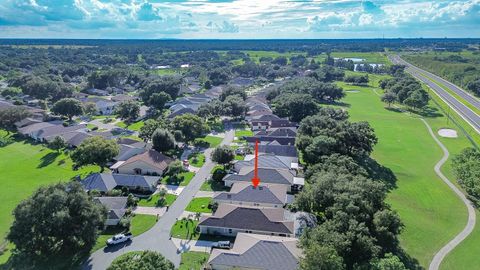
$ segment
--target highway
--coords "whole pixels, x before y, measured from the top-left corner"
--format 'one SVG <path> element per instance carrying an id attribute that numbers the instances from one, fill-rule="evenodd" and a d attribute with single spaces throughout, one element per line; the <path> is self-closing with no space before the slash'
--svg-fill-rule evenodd
<path id="1" fill-rule="evenodd" d="M 400 58 L 398 55 L 392 55 L 388 57 L 392 63 L 404 65 L 407 67 L 406 71 L 414 77 L 426 84 L 448 105 L 454 110 L 480 134 L 480 116 L 460 101 L 430 78 L 440 82 L 463 98 L 468 102 L 480 110 L 480 100 L 479 100 L 457 86 L 431 73 L 414 66 Z M 429 77 L 428 79 L 425 75 Z"/>

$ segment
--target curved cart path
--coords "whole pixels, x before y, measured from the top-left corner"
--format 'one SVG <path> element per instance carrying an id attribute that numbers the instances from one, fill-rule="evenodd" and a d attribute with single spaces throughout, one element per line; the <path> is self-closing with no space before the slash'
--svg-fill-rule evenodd
<path id="1" fill-rule="evenodd" d="M 440 169 L 447 160 L 449 156 L 449 153 L 447 149 L 435 135 L 432 129 L 428 123 L 423 119 L 421 119 L 426 126 L 429 132 L 432 137 L 442 150 L 444 155 L 439 162 L 435 165 L 434 170 L 437 175 L 452 189 L 463 202 L 467 208 L 468 212 L 468 220 L 466 225 L 463 230 L 437 252 L 431 262 L 429 266 L 429 270 L 438 270 L 444 258 L 457 246 L 471 233 L 475 226 L 476 220 L 476 215 L 475 210 L 472 204 L 460 190 L 442 173 Z"/>

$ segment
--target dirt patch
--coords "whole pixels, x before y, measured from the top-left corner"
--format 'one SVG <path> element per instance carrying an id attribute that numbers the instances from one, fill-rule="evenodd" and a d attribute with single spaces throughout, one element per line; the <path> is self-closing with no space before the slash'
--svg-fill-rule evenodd
<path id="1" fill-rule="evenodd" d="M 438 133 L 441 137 L 452 138 L 457 138 L 458 136 L 457 131 L 452 129 L 440 129 L 438 132 Z"/>

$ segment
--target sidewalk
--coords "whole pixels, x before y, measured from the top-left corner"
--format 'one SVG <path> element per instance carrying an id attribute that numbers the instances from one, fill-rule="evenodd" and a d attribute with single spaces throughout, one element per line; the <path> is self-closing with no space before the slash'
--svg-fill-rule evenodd
<path id="1" fill-rule="evenodd" d="M 174 238 L 170 239 L 172 240 L 174 244 L 177 248 L 178 252 L 181 253 L 189 251 L 193 251 L 210 253 L 211 247 L 215 242 L 211 241 L 197 240 L 189 240 Z"/>

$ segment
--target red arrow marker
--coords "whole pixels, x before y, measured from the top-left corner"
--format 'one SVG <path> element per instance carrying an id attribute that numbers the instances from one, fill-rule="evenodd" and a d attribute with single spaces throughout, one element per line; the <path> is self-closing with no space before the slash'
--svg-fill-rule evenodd
<path id="1" fill-rule="evenodd" d="M 251 181 L 252 181 L 252 185 L 254 186 L 255 189 L 259 184 L 260 182 L 260 178 L 258 176 L 258 140 L 256 140 L 255 147 L 255 155 L 254 172 L 254 176 Z"/>

